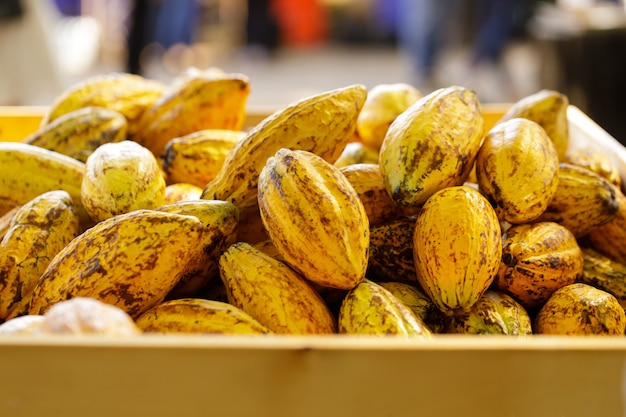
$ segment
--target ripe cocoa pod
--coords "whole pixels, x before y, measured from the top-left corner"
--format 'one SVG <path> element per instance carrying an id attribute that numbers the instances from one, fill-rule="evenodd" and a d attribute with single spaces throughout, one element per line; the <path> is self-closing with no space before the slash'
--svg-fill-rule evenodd
<path id="1" fill-rule="evenodd" d="M 456 311 L 469 311 L 492 283 L 498 271 L 502 252 L 502 240 L 500 224 L 494 211 L 487 200 L 475 189 L 465 186 L 456 186 L 443 189 L 435 193 L 426 201 L 417 217 L 414 235 L 414 257 L 418 280 L 424 290 L 438 307 L 446 314 L 452 314 Z"/>
<path id="2" fill-rule="evenodd" d="M 463 184 L 471 171 L 483 137 L 484 120 L 481 105 L 476 94 L 472 91 L 463 87 L 454 86 L 434 91 L 420 99 L 399 115 L 390 125 L 380 149 L 379 163 L 388 193 L 400 207 L 416 207 L 421 205 L 433 194 L 442 188 Z"/>
<path id="3" fill-rule="evenodd" d="M 315 154 L 305 151 L 281 149 L 269 158 L 259 176 L 258 185 L 258 202 L 262 220 L 269 237 L 286 263 L 307 279 L 320 285 L 341 289 L 352 289 L 364 278 L 367 266 L 369 242 L 369 219 L 357 193 L 339 169 Z"/>
<path id="4" fill-rule="evenodd" d="M 541 126 L 527 119 L 515 118 L 498 124 L 487 133 L 476 160 L 476 174 L 480 192 L 485 195 L 495 210 L 499 219 L 514 224 L 526 223 L 537 219 L 546 209 L 550 201 L 556 192 L 558 184 L 558 155 L 554 146 Z"/>
<path id="5" fill-rule="evenodd" d="M 575 283 L 560 288 L 552 294 L 542 307 L 535 318 L 534 329 L 537 334 L 568 335 L 609 335 L 624 336 L 626 324 L 626 316 L 623 308 L 613 295 L 589 285 L 581 283 Z"/>
<path id="6" fill-rule="evenodd" d="M 582 275 L 584 262 L 582 252 L 573 234 L 565 227 L 553 222 L 542 222 L 531 224 L 514 225 L 507 231 L 502 243 L 502 260 L 494 283 L 494 287 L 511 295 L 527 309 L 536 308 L 543 304 L 553 292 L 562 287 L 573 283 Z"/>

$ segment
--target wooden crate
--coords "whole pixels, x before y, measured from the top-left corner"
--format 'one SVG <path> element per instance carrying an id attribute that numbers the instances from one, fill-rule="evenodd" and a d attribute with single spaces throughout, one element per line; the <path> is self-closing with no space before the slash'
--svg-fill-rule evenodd
<path id="1" fill-rule="evenodd" d="M 336 417 L 431 416 L 493 417 L 512 416 L 552 417 L 618 416 L 626 413 L 626 337 L 568 337 L 536 336 L 528 337 L 437 335 L 430 340 L 411 340 L 390 337 L 314 336 L 169 336 L 143 335 L 130 338 L 97 337 L 3 336 L 0 340 L 0 416 L 22 417 L 41 416 L 104 416 Z M 622 170 L 625 150 L 618 143 L 577 109 L 570 108 L 570 132 L 576 146 L 592 145 L 608 151 Z M 9 118 L 0 108 L 0 140 L 18 140 L 37 129 L 43 109 L 14 109 Z M 485 108 L 487 126 L 493 125 L 507 106 Z M 268 112 L 250 111 L 248 126 L 257 124 Z"/>

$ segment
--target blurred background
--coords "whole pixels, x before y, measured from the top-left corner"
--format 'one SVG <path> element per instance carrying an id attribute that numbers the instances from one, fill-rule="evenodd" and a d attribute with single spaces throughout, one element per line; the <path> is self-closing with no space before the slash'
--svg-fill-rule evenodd
<path id="1" fill-rule="evenodd" d="M 484 103 L 510 103 L 544 88 L 558 89 L 620 141 L 626 143 L 626 124 L 623 119 L 626 90 L 626 15 L 623 1 L 593 0 L 145 0 L 0 0 L 0 105 L 46 106 L 65 88 L 92 75 L 116 71 L 127 71 L 168 82 L 187 67 L 218 67 L 226 71 L 245 73 L 251 80 L 250 106 L 279 107 L 318 92 L 357 83 L 371 87 L 384 83 L 409 82 L 426 94 L 437 88 L 455 84 L 473 88 Z"/>

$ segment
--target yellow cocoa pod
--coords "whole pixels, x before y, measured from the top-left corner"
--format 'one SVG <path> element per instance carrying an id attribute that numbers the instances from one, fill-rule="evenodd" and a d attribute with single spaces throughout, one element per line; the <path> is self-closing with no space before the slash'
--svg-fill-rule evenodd
<path id="1" fill-rule="evenodd" d="M 549 221 L 558 223 L 569 229 L 576 238 L 581 238 L 595 228 L 607 223 L 614 218 L 618 211 L 617 188 L 604 178 L 585 168 L 565 163 L 559 164 L 558 185 L 555 193 L 544 212 L 535 221 Z"/>
<path id="2" fill-rule="evenodd" d="M 554 292 L 541 308 L 535 318 L 534 327 L 536 333 L 541 334 L 564 335 L 611 335 L 624 336 L 626 324 L 626 316 L 623 308 L 612 294 L 583 283 L 575 283 L 563 287 Z"/>
<path id="3" fill-rule="evenodd" d="M 462 311 L 469 311 L 488 288 L 497 274 L 502 252 L 502 241 L 500 224 L 494 211 L 487 200 L 475 189 L 465 186 L 456 186 L 446 188 L 435 193 L 426 201 L 417 217 L 414 235 L 414 257 L 418 281 L 440 310 L 447 314 Z"/>
<path id="4" fill-rule="evenodd" d="M 98 223 L 71 241 L 53 258 L 34 289 L 29 314 L 44 314 L 54 303 L 74 297 L 90 297 L 119 307 L 135 318 L 162 301 L 180 280 L 194 250 L 198 247 L 205 225 L 195 217 L 148 210 L 138 210 L 115 216 Z"/>
<path id="5" fill-rule="evenodd" d="M 516 118 L 524 118 L 537 123 L 541 126 L 554 145 L 559 161 L 564 161 L 569 142 L 569 125 L 567 115 L 567 110 L 569 106 L 569 101 L 567 96 L 557 91 L 546 89 L 537 92 L 524 97 L 515 103 L 509 109 L 499 120 L 496 124 L 501 123 Z"/>
<path id="6" fill-rule="evenodd" d="M 168 183 L 184 182 L 193 184 L 203 189 L 217 174 L 221 168 L 228 153 L 237 143 L 245 137 L 246 133 L 242 131 L 221 129 L 205 129 L 180 137 L 170 140 L 165 147 L 162 158 L 162 167 L 167 179 Z"/>
<path id="7" fill-rule="evenodd" d="M 400 216 L 402 211 L 391 198 L 386 189 L 382 175 L 378 164 L 371 164 L 360 163 L 349 165 L 339 169 L 348 180 L 358 195 L 366 211 L 370 226 L 375 225 L 391 220 Z"/>
<path id="8" fill-rule="evenodd" d="M 198 334 L 267 334 L 272 332 L 242 310 L 230 304 L 218 301 L 195 298 L 182 298 L 163 302 L 147 311 L 135 320 L 137 325 L 144 333 L 160 333 L 164 334 L 175 333 Z"/>
<path id="9" fill-rule="evenodd" d="M 229 303 L 241 309 L 275 333 L 288 334 L 328 334 L 336 332 L 336 322 L 330 311 L 320 296 L 304 279 L 285 264 L 262 252 L 247 243 L 239 242 L 230 246 L 222 255 L 219 261 L 220 277 L 226 288 Z"/>
<path id="10" fill-rule="evenodd" d="M 98 147 L 106 143 L 118 142 L 126 139 L 128 123 L 125 117 L 117 111 L 100 107 L 84 107 L 65 114 L 45 125 L 22 141 L 23 142 L 61 153 L 85 163 L 88 156 Z"/>
<path id="11" fill-rule="evenodd" d="M 626 308 L 626 265 L 622 263 L 614 261 L 591 248 L 581 247 L 584 259 L 584 267 L 582 276 L 576 280 L 579 282 L 590 285 L 614 295 L 622 307 Z"/>
<path id="12" fill-rule="evenodd" d="M 377 283 L 387 290 L 412 311 L 417 317 L 421 319 L 432 332 L 437 333 L 442 333 L 445 331 L 449 317 L 442 313 L 429 297 L 419 286 L 400 282 L 395 282 L 386 281 Z"/>
<path id="13" fill-rule="evenodd" d="M 402 207 L 416 207 L 421 205 L 433 194 L 442 188 L 464 184 L 472 168 L 482 140 L 484 122 L 481 104 L 473 91 L 462 87 L 453 86 L 437 90 L 423 97 L 398 116 L 390 126 L 381 147 L 379 162 L 387 190 L 397 204 Z"/>
<path id="14" fill-rule="evenodd" d="M 40 324 L 35 327 L 32 334 L 55 334 L 78 335 L 90 334 L 120 336 L 128 336 L 139 335 L 141 331 L 130 316 L 120 308 L 92 298 L 84 297 L 76 297 L 68 300 L 60 301 L 43 314 L 43 319 Z"/>
<path id="15" fill-rule="evenodd" d="M 81 186 L 81 201 L 92 219 L 97 222 L 102 221 L 116 215 L 126 213 L 140 209 L 153 209 L 163 204 L 164 200 L 166 184 L 156 159 L 150 151 L 132 140 L 122 142 L 105 144 L 96 149 L 85 163 L 85 173 Z"/>
<path id="16" fill-rule="evenodd" d="M 592 230 L 586 235 L 585 239 L 592 248 L 615 261 L 622 263 L 626 263 L 626 197 L 619 189 L 615 189 L 618 202 L 618 210 L 614 217 L 608 222 Z"/>
<path id="17" fill-rule="evenodd" d="M 552 143 L 541 126 L 527 119 L 515 118 L 498 124 L 487 133 L 476 160 L 476 174 L 480 192 L 485 195 L 495 209 L 499 219 L 514 224 L 526 223 L 537 219 L 546 209 L 550 201 L 556 192 L 558 184 L 558 156 Z"/>
<path id="18" fill-rule="evenodd" d="M 364 278 L 367 266 L 369 241 L 369 223 L 367 214 L 358 195 L 348 180 L 338 168 L 311 152 L 285 149 L 281 149 L 268 159 L 259 176 L 258 191 L 258 202 L 262 219 L 270 239 L 287 264 L 311 281 L 324 286 L 341 289 L 351 289 Z"/>
<path id="19" fill-rule="evenodd" d="M 364 163 L 369 164 L 378 164 L 378 150 L 372 148 L 359 141 L 354 141 L 347 144 L 339 157 L 334 163 L 334 165 L 341 168 L 354 164 Z"/>
<path id="20" fill-rule="evenodd" d="M 417 275 L 415 267 L 413 245 L 413 239 L 416 220 L 414 217 L 401 217 L 396 219 L 371 227 L 367 275 L 371 279 L 378 282 L 385 281 L 401 282 L 412 284 L 418 284 Z"/>
<path id="21" fill-rule="evenodd" d="M 18 142 L 0 142 L 0 166 L 2 170 L 0 177 L 0 216 L 4 214 L 17 206 L 22 205 L 45 192 L 56 190 L 63 190 L 69 193 L 80 219 L 82 228 L 92 224 L 91 220 L 81 201 L 81 186 L 85 169 L 85 164 L 68 156 L 36 146 Z"/>
<path id="22" fill-rule="evenodd" d="M 188 73 L 169 85 L 167 89 L 142 116 L 139 122 L 139 126 L 132 139 L 151 150 L 155 156 L 159 157 L 170 140 L 201 130 L 212 129 L 242 130 L 245 119 L 245 109 L 250 90 L 250 81 L 246 75 L 234 73 L 217 73 L 211 70 Z"/>
<path id="23" fill-rule="evenodd" d="M 124 73 L 109 73 L 90 77 L 71 86 L 55 99 L 42 121 L 42 126 L 51 122 L 66 113 L 86 107 L 96 106 L 114 110 L 124 115 L 128 122 L 128 132 L 131 136 L 136 131 L 138 122 L 143 113 L 166 91 L 166 84 L 160 81 L 149 79 L 139 75 Z"/>
<path id="24" fill-rule="evenodd" d="M 7 319 L 26 314 L 28 305 L 31 299 L 32 293 L 41 276 L 53 258 L 73 239 L 80 233 L 78 215 L 74 209 L 70 195 L 61 189 L 44 193 L 25 204 L 15 213 L 7 233 L 0 243 L 0 320 Z"/>
<path id="25" fill-rule="evenodd" d="M 380 149 L 382 143 L 390 125 L 395 119 L 399 115 L 423 96 L 420 90 L 409 84 L 403 83 L 394 83 L 390 84 L 379 84 L 374 86 L 370 91 L 357 120 L 356 128 L 359 138 L 370 147 L 376 150 Z"/>
<path id="26" fill-rule="evenodd" d="M 495 334 L 525 336 L 532 334 L 532 323 L 529 315 L 522 305 L 509 295 L 500 291 L 488 290 L 483 295 L 474 305 L 470 311 L 453 316 L 446 330 L 446 333 L 471 334 Z"/>
<path id="27" fill-rule="evenodd" d="M 567 153 L 564 162 L 581 167 L 586 168 L 604 178 L 617 187 L 621 189 L 622 181 L 619 170 L 610 157 L 606 154 L 596 150 L 586 149 L 573 149 Z"/>
<path id="28" fill-rule="evenodd" d="M 515 225 L 508 229 L 503 239 L 502 259 L 497 276 L 494 282 L 494 288 L 505 292 L 512 296 L 527 309 L 536 308 L 545 302 L 553 292 L 562 287 L 574 283 L 583 273 L 584 260 L 582 252 L 573 234 L 565 227 L 553 222 L 541 222 L 532 224 Z"/>
<path id="29" fill-rule="evenodd" d="M 0 241 L 3 239 L 7 232 L 10 227 L 11 223 L 12 220 L 17 211 L 20 209 L 21 205 L 18 205 L 4 214 L 4 215 L 0 216 Z"/>
<path id="30" fill-rule="evenodd" d="M 192 184 L 186 183 L 175 183 L 166 186 L 165 191 L 163 204 L 165 205 L 174 203 L 180 201 L 199 200 L 202 192 L 202 188 Z"/>
<path id="31" fill-rule="evenodd" d="M 367 96 L 367 89 L 361 85 L 353 85 L 329 91 L 303 99 L 277 111 L 255 126 L 242 141 L 238 142 L 229 154 L 217 175 L 204 189 L 202 198 L 224 200 L 236 204 L 241 212 L 257 206 L 257 194 L 258 178 L 266 160 L 282 148 L 309 151 L 319 155 L 331 163 L 335 162 L 351 138 L 355 129 L 356 119 Z"/>
<path id="32" fill-rule="evenodd" d="M 169 213 L 194 216 L 204 224 L 205 228 L 200 239 L 188 255 L 189 260 L 184 269 L 182 277 L 166 298 L 180 298 L 193 296 L 207 286 L 210 281 L 218 276 L 218 264 L 219 258 L 224 250 L 236 241 L 239 217 L 238 209 L 232 204 L 224 201 L 214 200 L 197 200 L 193 201 L 183 201 L 159 207 L 155 210 Z"/>
<path id="33" fill-rule="evenodd" d="M 414 314 L 412 310 L 401 302 L 390 292 L 380 285 L 366 279 L 348 292 L 341 305 L 338 316 L 338 329 L 339 333 L 347 334 L 384 336 L 388 335 L 420 337 L 429 338 L 432 332 L 420 318 Z"/>

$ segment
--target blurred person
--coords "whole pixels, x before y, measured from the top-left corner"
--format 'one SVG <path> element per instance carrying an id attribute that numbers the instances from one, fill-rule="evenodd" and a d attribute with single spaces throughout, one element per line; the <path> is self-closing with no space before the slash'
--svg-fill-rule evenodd
<path id="1" fill-rule="evenodd" d="M 396 20 L 397 30 L 397 39 L 400 46 L 409 57 L 411 68 L 414 72 L 415 79 L 411 81 L 419 88 L 426 90 L 434 89 L 434 70 L 441 51 L 449 43 L 449 24 L 456 19 L 455 15 L 458 11 L 460 0 L 396 0 L 397 8 Z"/>
<path id="2" fill-rule="evenodd" d="M 463 8 L 469 5 L 459 0 L 398 0 L 398 41 L 411 58 L 411 64 L 416 75 L 415 83 L 428 91 L 448 84 L 460 84 L 474 89 L 487 100 L 495 100 L 508 95 L 505 77 L 501 67 L 501 57 L 504 49 L 516 30 L 517 16 L 522 0 L 472 0 L 469 11 Z M 462 43 L 469 49 L 467 58 L 454 69 L 438 67 L 442 51 L 450 45 L 453 39 L 468 36 Z M 463 33 L 463 26 L 469 20 L 470 33 Z"/>
<path id="3" fill-rule="evenodd" d="M 183 44 L 190 45 L 195 39 L 200 11 L 200 5 L 198 0 L 134 0 L 132 6 L 129 31 L 127 39 L 127 71 L 136 74 L 142 74 L 143 70 L 141 60 L 143 51 L 151 44 L 158 44 L 164 51 L 176 44 Z"/>
<path id="4" fill-rule="evenodd" d="M 37 0 L 0 0 L 0 105 L 49 105 L 54 98 L 62 90 L 62 81 L 55 53 L 54 39 L 51 35 L 60 16 L 55 4 L 49 1 Z"/>
<path id="5" fill-rule="evenodd" d="M 279 45 L 280 34 L 277 20 L 272 6 L 273 2 L 270 0 L 247 0 L 246 32 L 246 44 L 250 47 L 257 47 L 264 51 L 271 52 L 275 50 Z"/>

